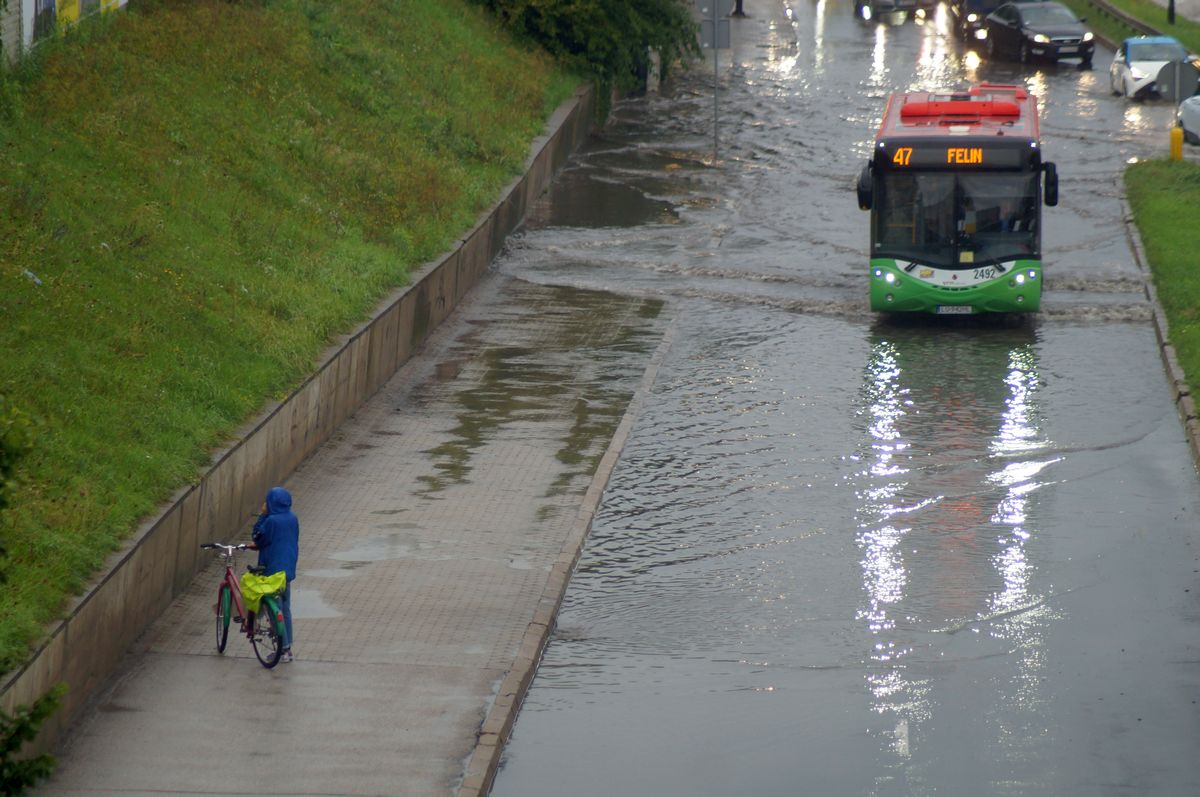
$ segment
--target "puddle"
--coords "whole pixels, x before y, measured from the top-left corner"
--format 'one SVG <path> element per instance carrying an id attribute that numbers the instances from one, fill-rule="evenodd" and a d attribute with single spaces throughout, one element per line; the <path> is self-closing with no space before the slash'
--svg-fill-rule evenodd
<path id="1" fill-rule="evenodd" d="M 293 583 L 292 588 L 292 611 L 293 619 L 311 619 L 340 617 L 344 615 L 325 602 L 318 590 L 300 587 Z"/>
<path id="2" fill-rule="evenodd" d="M 679 217 L 671 203 L 649 197 L 638 189 L 626 184 L 597 178 L 581 170 L 576 170 L 561 175 L 540 200 L 529 222 L 531 226 L 547 225 L 561 227 L 606 228 L 613 227 L 622 228 L 635 227 L 647 224 L 678 224 Z"/>
<path id="3" fill-rule="evenodd" d="M 440 553 L 446 544 L 455 544 L 454 540 L 414 541 L 411 534 L 398 532 L 390 532 L 383 534 L 366 537 L 357 541 L 350 549 L 331 554 L 328 558 L 341 562 L 340 568 L 344 570 L 355 569 L 369 563 L 407 559 L 430 561 L 443 561 L 453 558 L 450 554 Z"/>

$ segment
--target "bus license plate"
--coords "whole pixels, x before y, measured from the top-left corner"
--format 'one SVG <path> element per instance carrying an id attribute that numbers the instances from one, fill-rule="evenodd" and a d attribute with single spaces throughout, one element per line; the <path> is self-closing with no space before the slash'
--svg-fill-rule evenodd
<path id="1" fill-rule="evenodd" d="M 974 310 L 973 306 L 967 305 L 938 305 L 935 310 L 936 314 L 973 314 Z"/>

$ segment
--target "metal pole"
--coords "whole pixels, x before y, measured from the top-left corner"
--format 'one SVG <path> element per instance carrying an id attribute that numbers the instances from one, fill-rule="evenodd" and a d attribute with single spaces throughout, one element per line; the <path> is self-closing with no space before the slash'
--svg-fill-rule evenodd
<path id="1" fill-rule="evenodd" d="M 713 50 L 714 74 L 714 164 L 718 159 L 718 80 L 719 76 L 718 65 L 718 46 L 719 42 L 717 8 L 718 0 L 711 0 L 712 8 Z"/>
<path id="2" fill-rule="evenodd" d="M 1175 23 L 1175 0 L 1168 0 L 1167 11 L 1167 19 L 1169 24 L 1174 25 Z"/>
<path id="3" fill-rule="evenodd" d="M 745 13 L 743 9 L 743 0 L 736 0 L 735 10 L 732 12 L 732 16 L 737 17 L 746 17 Z"/>

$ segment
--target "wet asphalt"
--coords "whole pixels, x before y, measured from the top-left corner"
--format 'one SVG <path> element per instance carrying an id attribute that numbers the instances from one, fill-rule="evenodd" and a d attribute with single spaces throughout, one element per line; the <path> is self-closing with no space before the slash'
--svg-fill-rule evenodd
<path id="1" fill-rule="evenodd" d="M 499 269 L 521 279 L 665 299 L 676 318 L 677 338 L 613 477 L 492 791 L 498 797 L 570 794 L 1183 795 L 1200 792 L 1193 752 L 1200 747 L 1200 618 L 1196 472 L 1166 383 L 1139 274 L 1127 242 L 1119 176 L 1126 162 L 1166 154 L 1173 109 L 1165 103 L 1133 103 L 1108 93 L 1109 51 L 1098 51 L 1094 67 L 985 63 L 955 41 L 943 6 L 928 19 L 856 20 L 851 2 L 747 2 L 750 19 L 734 20 L 734 49 L 720 58 L 719 160 L 712 161 L 712 66 L 696 68 L 654 96 L 628 101 L 564 174 Z M 866 223 L 852 192 L 890 90 L 958 86 L 980 80 L 1026 84 L 1042 99 L 1044 149 L 1062 177 L 1062 204 L 1044 214 L 1047 291 L 1040 316 L 1018 324 L 880 321 L 865 310 Z"/>

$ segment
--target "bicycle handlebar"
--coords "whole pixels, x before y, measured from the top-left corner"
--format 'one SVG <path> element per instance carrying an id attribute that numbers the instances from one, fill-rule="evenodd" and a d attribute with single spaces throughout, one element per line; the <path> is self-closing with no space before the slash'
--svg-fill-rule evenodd
<path id="1" fill-rule="evenodd" d="M 236 550 L 258 550 L 258 546 L 253 544 L 233 544 L 235 545 L 216 543 L 205 543 L 200 545 L 201 549 L 219 549 L 223 551 L 228 555 L 233 553 Z"/>

